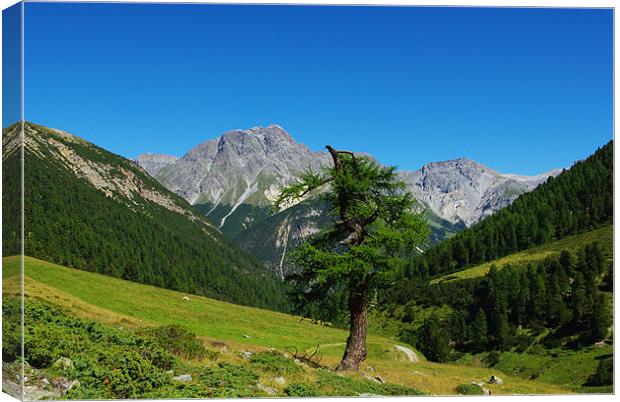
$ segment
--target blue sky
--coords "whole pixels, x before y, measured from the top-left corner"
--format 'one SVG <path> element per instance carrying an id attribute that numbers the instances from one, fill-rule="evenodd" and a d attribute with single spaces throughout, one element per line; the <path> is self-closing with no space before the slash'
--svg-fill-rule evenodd
<path id="1" fill-rule="evenodd" d="M 586 156 L 613 137 L 613 14 L 611 10 L 360 7 L 340 7 L 26 3 L 25 112 L 27 120 L 69 131 L 128 158 L 146 152 L 181 155 L 193 146 L 229 130 L 276 123 L 288 130 L 298 140 L 317 150 L 327 145 L 374 154 L 381 162 L 413 170 L 428 162 L 466 156 L 504 172 L 531 174 L 566 166 Z"/>

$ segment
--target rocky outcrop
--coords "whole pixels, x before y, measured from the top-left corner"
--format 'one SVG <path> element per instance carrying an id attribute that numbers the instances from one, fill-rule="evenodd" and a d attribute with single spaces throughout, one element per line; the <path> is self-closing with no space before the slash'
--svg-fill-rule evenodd
<path id="1" fill-rule="evenodd" d="M 134 208 L 142 202 L 147 201 L 161 206 L 168 210 L 185 216 L 196 221 L 197 217 L 191 209 L 181 205 L 182 200 L 176 199 L 152 186 L 146 184 L 139 174 L 139 168 L 129 162 L 128 167 L 116 160 L 108 160 L 99 148 L 81 138 L 60 130 L 43 127 L 30 123 L 25 123 L 24 136 L 25 149 L 42 158 L 49 158 L 61 163 L 78 177 L 85 180 L 96 189 L 104 193 L 107 197 L 114 198 Z M 12 140 L 8 140 L 8 145 L 14 148 Z M 99 155 L 99 157 L 83 156 L 88 153 L 90 155 Z"/>
<path id="2" fill-rule="evenodd" d="M 277 124 L 266 127 L 255 127 L 248 130 L 235 130 L 227 132 L 215 139 L 199 144 L 178 160 L 168 156 L 147 154 L 141 156 L 135 161 L 146 170 L 153 173 L 163 184 L 193 204 L 209 204 L 206 212 L 221 228 L 229 219 L 248 220 L 255 224 L 252 217 L 236 216 L 245 214 L 240 208 L 243 204 L 269 206 L 279 189 L 295 180 L 301 172 L 309 168 L 317 169 L 330 165 L 331 161 L 326 152 L 313 152 L 306 146 L 295 141 L 293 137 Z M 562 170 L 556 170 L 535 176 L 525 176 L 501 173 L 467 158 L 461 158 L 440 162 L 432 162 L 415 171 L 402 171 L 401 175 L 416 198 L 431 209 L 437 216 L 453 224 L 463 223 L 469 226 L 513 202 L 519 195 L 532 190 L 549 177 L 559 174 Z"/>
<path id="3" fill-rule="evenodd" d="M 552 176 L 559 174 L 562 170 L 556 170 L 535 176 L 524 176 L 509 174 L 502 174 L 479 163 L 466 158 L 461 158 L 453 160 L 429 163 L 418 170 L 410 172 L 402 172 L 402 176 L 414 196 L 429 207 L 438 216 L 452 223 L 463 222 L 466 226 L 470 226 L 500 209 L 511 204 L 519 195 L 532 190 Z"/>
<path id="4" fill-rule="evenodd" d="M 326 153 L 310 151 L 307 146 L 297 143 L 281 126 L 271 125 L 267 127 L 255 127 L 248 130 L 235 130 L 227 132 L 217 138 L 203 143 L 193 148 L 181 158 L 161 168 L 155 175 L 163 184 L 193 204 L 208 204 L 212 206 L 205 215 L 213 217 L 217 209 L 218 215 L 215 221 L 221 228 L 235 213 L 242 204 L 268 207 L 282 186 L 289 184 L 308 168 L 318 169 L 327 165 L 330 159 Z M 144 168 L 150 170 L 150 162 L 141 159 L 135 161 Z"/>
<path id="5" fill-rule="evenodd" d="M 195 205 L 226 234 L 234 238 L 240 246 L 265 263 L 281 277 L 287 273 L 286 256 L 289 251 L 308 237 L 320 231 L 330 220 L 326 213 L 315 203 L 306 202 L 289 206 L 273 217 L 268 209 L 280 188 L 296 180 L 302 172 L 309 168 L 316 170 L 332 165 L 327 152 L 313 152 L 306 146 L 295 141 L 293 137 L 277 124 L 266 127 L 256 127 L 246 130 L 233 130 L 189 150 L 181 159 L 147 154 L 140 157 L 135 161 L 168 188 Z M 449 234 L 471 225 L 511 203 L 521 194 L 533 189 L 557 171 L 530 177 L 500 173 L 467 158 L 430 163 L 415 171 L 404 171 L 400 173 L 412 193 L 420 202 L 422 208 L 428 207 L 427 215 L 432 229 L 431 242 L 437 242 Z"/>
<path id="6" fill-rule="evenodd" d="M 138 156 L 135 161 L 146 171 L 152 176 L 156 176 L 157 173 L 163 168 L 175 162 L 179 159 L 177 156 L 161 154 L 146 153 Z"/>

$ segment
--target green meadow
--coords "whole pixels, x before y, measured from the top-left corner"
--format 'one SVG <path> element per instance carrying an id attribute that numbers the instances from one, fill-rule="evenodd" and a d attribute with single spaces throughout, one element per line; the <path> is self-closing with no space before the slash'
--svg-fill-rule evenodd
<path id="1" fill-rule="evenodd" d="M 275 366 L 253 364 L 240 356 L 245 352 L 265 353 L 271 350 L 284 355 L 313 351 L 319 345 L 316 361 L 327 369 L 335 367 L 342 355 L 348 331 L 319 324 L 290 315 L 232 304 L 108 277 L 85 271 L 68 268 L 26 257 L 25 264 L 25 296 L 30 299 L 38 299 L 57 306 L 70 315 L 86 321 L 95 321 L 109 328 L 138 330 L 175 324 L 197 335 L 207 348 L 217 352 L 217 365 L 230 364 L 244 365 L 257 372 L 263 382 L 275 391 L 274 395 L 285 396 L 304 389 L 295 391 L 273 381 Z M 500 368 L 489 368 L 474 364 L 442 364 L 426 361 L 422 355 L 409 345 L 397 342 L 395 336 L 371 328 L 368 340 L 369 355 L 360 372 L 340 375 L 306 366 L 300 371 L 282 374 L 286 384 L 309 383 L 328 394 L 334 392 L 343 395 L 356 395 L 362 393 L 390 395 L 422 393 L 440 395 L 455 394 L 457 385 L 488 380 L 492 374 L 504 378 L 504 385 L 484 385 L 495 394 L 544 394 L 583 391 L 575 387 L 572 377 L 569 381 L 543 376 L 533 380 Z M 3 292 L 5 297 L 17 296 L 20 292 L 20 257 L 4 257 L 3 262 Z M 405 353 L 396 349 L 396 345 L 407 347 L 417 354 L 418 362 L 410 361 Z M 203 366 L 214 366 L 214 361 L 189 362 L 189 372 Z M 386 382 L 381 388 L 371 379 L 377 376 Z"/>

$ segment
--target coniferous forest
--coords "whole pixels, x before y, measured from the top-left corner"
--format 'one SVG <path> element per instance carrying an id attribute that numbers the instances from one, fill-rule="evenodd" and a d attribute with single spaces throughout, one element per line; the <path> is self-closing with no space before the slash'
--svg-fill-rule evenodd
<path id="1" fill-rule="evenodd" d="M 283 286 L 270 271 L 254 258 L 240 250 L 207 223 L 195 218 L 168 210 L 152 202 L 135 197 L 138 201 L 129 205 L 120 197 L 107 196 L 83 180 L 79 180 L 45 141 L 59 141 L 73 151 L 93 161 L 112 166 L 110 180 L 123 169 L 132 173 L 154 190 L 167 194 L 191 214 L 198 216 L 186 202 L 168 191 L 129 161 L 88 143 L 68 141 L 44 128 L 28 123 L 29 127 L 43 139 L 37 146 L 26 147 L 24 154 L 25 172 L 25 221 L 24 246 L 26 255 L 67 266 L 83 269 L 129 280 L 252 306 L 284 310 L 288 308 Z M 3 255 L 14 255 L 20 253 L 19 238 L 19 214 L 19 175 L 5 176 L 3 199 L 7 200 L 5 225 L 3 225 Z M 19 170 L 19 152 L 14 152 L 5 161 L 6 166 Z"/>
<path id="2" fill-rule="evenodd" d="M 378 6 L 301 4 L 180 4 L 128 4 L 113 2 L 22 1 L 3 10 L 2 217 L 2 392 L 23 401 L 68 400 L 450 396 L 605 394 L 615 397 L 614 98 L 615 13 L 613 7 Z"/>
<path id="3" fill-rule="evenodd" d="M 613 214 L 613 143 L 609 142 L 590 156 L 531 192 L 520 196 L 512 205 L 421 254 L 404 270 L 402 278 L 383 292 L 383 312 L 401 322 L 400 339 L 415 345 L 431 360 L 439 362 L 460 361 L 465 355 L 480 354 L 491 367 L 499 363 L 502 352 L 520 353 L 524 362 L 529 354 L 539 355 L 541 348 L 555 352 L 555 356 L 563 350 L 582 350 L 596 343 L 611 342 L 613 274 L 612 228 Z M 537 261 L 518 260 L 498 266 L 492 264 L 487 274 L 459 277 L 451 274 L 520 251 L 570 237 L 569 243 L 581 246 L 563 249 Z M 601 359 L 598 373 L 587 380 L 590 385 L 611 384 L 611 356 Z M 594 241 L 578 241 L 579 233 L 592 234 Z M 610 237 L 599 237 L 608 232 Z M 605 239 L 602 244 L 596 238 Z"/>
<path id="4" fill-rule="evenodd" d="M 493 260 L 508 254 L 598 227 L 603 224 L 611 222 L 613 218 L 613 143 L 609 142 L 585 160 L 579 162 L 555 178 L 550 178 L 533 192 L 524 194 L 508 207 L 502 209 L 490 217 L 425 252 L 423 257 L 416 259 L 407 272 L 407 276 L 420 276 L 427 277 L 454 272 L 478 264 Z"/>
<path id="5" fill-rule="evenodd" d="M 307 320 L 185 296 L 159 288 L 275 310 L 290 311 L 290 299 L 300 296 L 275 274 L 220 233 L 189 204 L 166 189 L 131 162 L 78 138 L 27 123 L 31 138 L 24 150 L 26 293 L 41 292 L 41 306 L 28 299 L 25 307 L 48 311 L 48 301 L 83 314 L 117 322 L 140 328 L 149 319 L 158 327 L 145 333 L 141 328 L 127 333 L 125 374 L 118 376 L 110 354 L 102 360 L 96 351 L 100 334 L 108 331 L 80 318 L 69 331 L 88 347 L 86 352 L 73 344 L 58 348 L 43 339 L 60 336 L 58 325 L 40 319 L 30 328 L 25 346 L 28 368 L 38 375 L 59 376 L 55 364 L 65 355 L 80 366 L 63 373 L 83 381 L 84 386 L 71 392 L 54 386 L 53 391 L 72 398 L 172 395 L 302 396 L 359 394 L 361 389 L 391 395 L 420 393 L 428 384 L 372 386 L 368 381 L 339 383 L 336 375 L 302 386 L 298 380 L 322 365 L 323 347 L 331 365 L 337 364 L 342 353 L 329 347 L 345 339 L 350 316 L 345 287 L 323 284 L 325 270 L 320 267 L 311 283 L 327 289 L 319 310 L 306 306 Z M 434 371 L 435 367 L 385 354 L 399 341 L 403 350 L 423 356 L 430 362 L 449 363 L 458 384 L 432 385 L 434 392 L 463 394 L 489 392 L 495 383 L 472 384 L 471 367 L 502 375 L 512 388 L 508 392 L 549 392 L 548 385 L 564 387 L 552 391 L 607 392 L 612 385 L 612 328 L 613 250 L 611 245 L 613 210 L 613 144 L 609 142 L 590 157 L 515 200 L 512 205 L 428 249 L 403 249 L 393 232 L 380 225 L 382 239 L 372 252 L 362 247 L 353 258 L 381 258 L 382 246 L 396 254 L 388 263 L 392 268 L 365 297 L 369 330 L 368 350 L 374 367 L 386 358 L 390 367 L 379 369 L 386 373 L 415 369 Z M 4 255 L 19 254 L 19 176 L 3 175 Z M 189 389 L 165 372 L 171 369 L 197 376 L 196 386 L 213 374 L 204 372 L 204 357 L 218 362 L 217 374 L 229 379 L 242 372 L 248 376 L 241 382 L 227 382 L 220 391 Z M 18 304 L 8 302 L 5 319 L 9 325 L 3 335 L 11 370 L 16 370 L 20 349 Z M 298 381 L 273 390 L 261 386 L 260 374 L 288 367 L 291 350 L 306 366 L 283 380 Z M 241 339 L 270 348 L 267 353 L 237 366 L 228 363 L 254 354 L 243 349 L 228 353 L 229 342 Z M 19 293 L 17 260 L 8 257 L 7 289 Z M 365 159 L 345 159 L 351 166 L 350 182 L 356 196 L 366 200 L 353 175 Z M 568 359 L 578 359 L 584 374 L 568 374 L 561 366 Z M 19 152 L 4 157 L 4 167 L 19 170 Z M 135 343 L 147 345 L 144 357 L 130 355 Z M 94 167 L 103 169 L 106 187 L 99 189 Z M 206 350 L 193 340 L 196 334 L 213 340 Z M 152 360 L 149 354 L 173 353 L 164 362 Z M 427 223 L 420 221 L 415 239 L 421 241 Z M 543 257 L 528 260 L 518 252 L 540 253 Z M 361 359 L 358 370 L 368 375 L 366 358 Z M 167 353 L 157 349 L 170 341 L 174 346 Z M 343 279 L 341 266 L 336 266 L 332 274 Z M 139 182 L 142 190 L 123 193 Z M 376 331 L 385 331 L 391 338 L 377 338 Z M 187 346 L 202 357 L 188 357 Z M 319 186 L 322 181 L 311 175 L 307 179 Z M 377 349 L 387 356 L 376 360 Z M 491 263 L 488 273 L 479 267 Z M 302 331 L 302 339 L 289 335 Z M 116 331 L 107 342 L 115 343 Z M 363 263 L 371 275 L 373 266 Z"/>

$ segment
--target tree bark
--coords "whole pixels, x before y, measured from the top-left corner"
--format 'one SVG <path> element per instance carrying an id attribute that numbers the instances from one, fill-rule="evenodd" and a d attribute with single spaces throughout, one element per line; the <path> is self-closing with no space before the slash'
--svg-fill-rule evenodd
<path id="1" fill-rule="evenodd" d="M 366 359 L 367 355 L 366 342 L 368 320 L 367 296 L 369 285 L 363 283 L 352 292 L 349 299 L 350 321 L 350 330 L 344 354 L 342 360 L 336 370 L 341 371 L 358 371 L 361 363 Z"/>
<path id="2" fill-rule="evenodd" d="M 350 287 L 351 292 L 349 298 L 350 326 L 350 330 L 343 358 L 337 368 L 340 371 L 358 371 L 361 363 L 366 359 L 367 355 L 366 342 L 368 319 L 368 314 L 367 297 L 370 286 L 371 277 L 367 277 L 359 281 L 351 280 Z M 338 197 L 340 215 L 344 225 L 350 231 L 349 236 L 342 242 L 351 246 L 358 245 L 362 243 L 364 239 L 364 227 L 356 220 L 348 216 L 348 208 L 351 200 L 345 192 L 339 192 Z M 326 147 L 332 157 L 334 164 L 334 168 L 337 172 L 341 173 L 344 168 L 340 156 L 341 153 L 350 154 L 353 159 L 353 165 L 354 173 L 357 174 L 357 168 L 355 156 L 351 151 L 338 151 L 328 145 Z"/>

